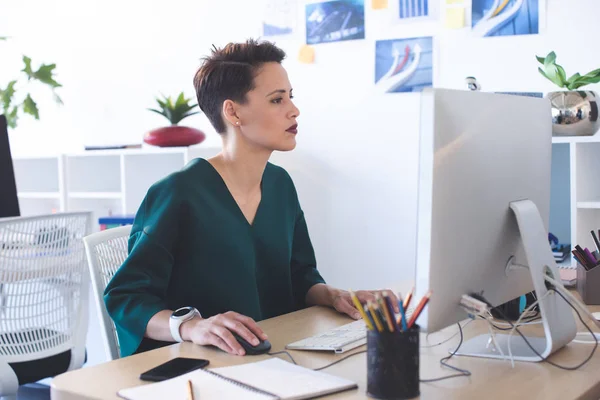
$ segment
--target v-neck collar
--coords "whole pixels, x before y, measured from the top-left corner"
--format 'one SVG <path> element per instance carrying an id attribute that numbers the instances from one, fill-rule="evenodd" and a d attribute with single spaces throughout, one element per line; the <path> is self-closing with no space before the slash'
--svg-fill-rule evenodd
<path id="1" fill-rule="evenodd" d="M 214 174 L 217 180 L 226 193 L 226 197 L 228 197 L 237 211 L 237 213 L 243 220 L 249 228 L 253 228 L 256 224 L 259 214 L 262 205 L 264 201 L 264 188 L 266 171 L 268 167 L 268 162 L 265 168 L 261 181 L 260 185 L 261 195 L 261 199 L 257 207 L 252 223 L 247 219 L 242 210 L 230 191 L 221 175 L 211 163 L 207 160 L 203 158 L 199 158 L 205 162 Z"/>

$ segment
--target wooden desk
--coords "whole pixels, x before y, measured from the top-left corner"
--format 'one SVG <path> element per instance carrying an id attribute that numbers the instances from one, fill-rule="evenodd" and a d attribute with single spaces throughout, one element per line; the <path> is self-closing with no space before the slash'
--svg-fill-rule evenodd
<path id="1" fill-rule="evenodd" d="M 421 384 L 421 399 L 514 399 L 518 398 L 537 399 L 600 399 L 600 349 L 591 361 L 578 371 L 563 371 L 545 363 L 528 363 L 516 362 L 513 370 L 509 361 L 458 357 L 451 359 L 452 364 L 472 371 L 471 378 L 461 377 L 435 383 Z M 146 384 L 138 379 L 140 373 L 177 356 L 210 359 L 210 367 L 218 367 L 262 360 L 271 356 L 231 356 L 221 351 L 188 343 L 181 343 L 99 365 L 62 374 L 53 380 L 51 392 L 53 400 L 98 399 L 117 399 L 116 393 L 118 389 Z M 318 306 L 258 323 L 268 335 L 273 347 L 272 352 L 282 350 L 286 344 L 348 322 L 347 318 L 330 309 Z M 366 399 L 366 360 L 364 353 L 350 358 L 325 370 L 329 373 L 351 379 L 359 384 L 359 389 L 330 396 L 331 399 Z M 440 367 L 439 360 L 458 344 L 459 335 L 443 345 L 421 349 L 421 379 L 440 377 L 452 372 Z M 310 369 L 325 365 L 339 358 L 366 348 L 362 347 L 342 355 L 318 352 L 290 351 L 297 363 Z M 591 345 L 572 343 L 551 358 L 560 365 L 575 365 L 585 359 L 591 349 Z M 421 346 L 438 343 L 458 331 L 455 325 L 428 337 L 421 335 Z M 469 324 L 464 330 L 465 339 L 488 331 L 486 322 L 476 321 Z M 541 334 L 541 325 L 527 326 L 524 332 Z M 596 312 L 600 307 L 592 307 Z"/>

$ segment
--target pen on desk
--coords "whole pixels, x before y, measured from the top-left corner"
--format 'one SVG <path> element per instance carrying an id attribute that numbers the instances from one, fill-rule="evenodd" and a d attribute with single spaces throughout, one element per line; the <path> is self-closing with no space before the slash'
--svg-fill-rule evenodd
<path id="1" fill-rule="evenodd" d="M 188 380 L 187 383 L 187 389 L 188 393 L 187 400 L 194 400 L 193 389 L 191 380 Z"/>
<path id="2" fill-rule="evenodd" d="M 597 250 L 600 252 L 600 243 L 596 234 L 594 230 L 591 230 L 591 234 L 592 236 Z"/>
<path id="3" fill-rule="evenodd" d="M 352 290 L 349 290 L 350 295 L 355 307 L 356 307 L 368 328 L 368 329 L 373 330 L 375 329 L 371 322 L 365 313 L 362 305 L 359 300 L 355 294 Z"/>
<path id="4" fill-rule="evenodd" d="M 383 298 L 386 305 L 395 331 L 400 332 L 401 330 L 396 320 L 395 315 L 392 298 L 389 296 L 387 292 L 383 292 Z"/>
<path id="5" fill-rule="evenodd" d="M 372 316 L 378 331 L 379 332 L 383 332 L 383 326 L 380 321 L 378 315 L 374 306 L 372 302 L 370 301 L 371 300 L 367 301 L 367 306 Z"/>
<path id="6" fill-rule="evenodd" d="M 394 327 L 392 322 L 393 318 L 393 313 L 391 316 L 385 300 L 378 292 L 375 296 L 379 304 L 379 306 L 382 311 L 387 327 L 390 332 L 394 332 Z"/>
<path id="7" fill-rule="evenodd" d="M 400 319 L 402 326 L 403 331 L 408 331 L 408 327 L 406 319 L 405 310 L 405 308 L 402 301 L 400 299 L 398 302 L 400 314 Z"/>
<path id="8" fill-rule="evenodd" d="M 412 299 L 414 291 L 414 285 L 408 293 L 405 299 L 404 298 L 403 306 L 405 310 L 408 310 L 408 308 Z"/>
<path id="9" fill-rule="evenodd" d="M 425 295 L 420 301 L 417 306 L 410 319 L 407 326 L 409 330 L 413 325 L 421 313 L 428 302 L 431 296 L 432 292 L 430 291 L 425 294 Z"/>

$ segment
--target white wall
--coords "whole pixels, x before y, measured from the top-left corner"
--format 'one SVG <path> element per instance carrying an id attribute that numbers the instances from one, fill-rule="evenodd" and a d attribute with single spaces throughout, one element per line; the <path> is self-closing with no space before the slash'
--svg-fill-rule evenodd
<path id="1" fill-rule="evenodd" d="M 397 24 L 387 12 L 367 10 L 367 40 L 317 45 L 315 65 L 298 64 L 296 56 L 305 34 L 301 22 L 295 37 L 275 40 L 290 54 L 286 65 L 301 113 L 298 147 L 293 153 L 275 155 L 274 160 L 288 167 L 297 183 L 322 272 L 331 283 L 343 287 L 378 287 L 412 277 L 415 253 L 416 165 L 419 102 L 416 94 L 377 95 L 373 92 L 375 40 L 438 34 L 436 41 L 434 85 L 439 87 L 464 88 L 464 76 L 475 75 L 487 91 L 553 91 L 553 86 L 538 74 L 535 57 L 555 49 L 568 74 L 600 68 L 600 55 L 593 46 L 600 33 L 599 16 L 600 4 L 597 0 L 548 0 L 546 32 L 541 35 L 479 39 L 469 38 L 468 30 L 442 31 L 436 23 Z M 15 155 L 77 150 L 86 145 L 139 142 L 145 131 L 165 124 L 161 117 L 146 111 L 158 92 L 173 93 L 183 90 L 193 97 L 192 76 L 202 57 L 213 43 L 219 45 L 261 35 L 261 2 L 236 0 L 179 0 L 167 1 L 67 0 L 29 2 L 0 0 L 0 33 L 16 37 L 0 48 L 0 83 L 4 84 L 20 66 L 11 56 L 25 52 L 36 61 L 57 62 L 65 106 L 58 108 L 43 91 L 39 98 L 42 120 L 34 123 L 25 117 L 10 138 Z M 207 145 L 220 144 L 220 140 L 203 116 L 194 116 L 185 121 L 208 132 Z"/>

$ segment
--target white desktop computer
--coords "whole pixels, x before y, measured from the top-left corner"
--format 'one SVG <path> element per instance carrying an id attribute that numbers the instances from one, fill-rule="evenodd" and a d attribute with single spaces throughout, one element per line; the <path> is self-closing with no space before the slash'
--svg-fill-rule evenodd
<path id="1" fill-rule="evenodd" d="M 480 92 L 437 89 L 423 91 L 421 98 L 421 117 L 416 264 L 416 297 L 420 297 L 430 290 L 434 293 L 418 321 L 423 330 L 431 333 L 468 318 L 459 304 L 463 294 L 476 294 L 483 297 L 494 307 L 534 290 L 537 295 L 546 338 L 527 338 L 539 354 L 545 357 L 569 343 L 576 336 L 576 326 L 570 306 L 554 292 L 546 296 L 545 273 L 559 281 L 558 272 L 548 241 L 551 153 L 551 111 L 548 99 Z M 496 341 L 503 351 L 487 346 L 489 335 L 482 335 L 464 342 L 457 355 L 499 358 L 507 353 L 507 335 L 496 335 Z M 515 360 L 540 362 L 540 357 L 536 355 L 521 337 L 512 337 L 511 348 Z"/>

